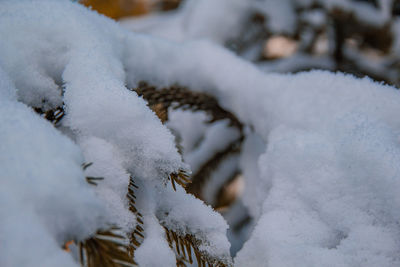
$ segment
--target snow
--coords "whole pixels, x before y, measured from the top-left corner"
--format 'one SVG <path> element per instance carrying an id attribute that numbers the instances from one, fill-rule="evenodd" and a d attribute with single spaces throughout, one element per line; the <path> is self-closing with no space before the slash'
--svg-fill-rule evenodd
<path id="1" fill-rule="evenodd" d="M 260 179 L 260 170 L 258 166 L 258 159 L 264 152 L 266 148 L 266 144 L 261 137 L 254 133 L 251 133 L 247 135 L 242 148 L 242 154 L 240 158 L 240 166 L 242 171 L 245 178 L 245 184 L 244 193 L 242 198 L 247 207 L 248 211 L 253 218 L 258 219 L 262 213 L 262 203 L 264 199 L 266 192 L 268 192 L 271 186 L 270 181 L 268 180 Z"/>
<path id="2" fill-rule="evenodd" d="M 169 247 L 167 242 L 164 237 L 164 229 L 160 225 L 157 220 L 154 216 L 149 215 L 149 217 L 145 216 L 144 220 L 145 230 L 147 234 L 146 238 L 141 245 L 135 252 L 135 258 L 139 266 L 145 266 L 154 267 L 158 266 L 175 267 L 176 263 L 175 255 Z"/>
<path id="3" fill-rule="evenodd" d="M 76 266 L 68 255 L 60 249 L 64 241 L 74 239 L 82 239 L 93 233 L 96 229 L 106 226 L 107 218 L 101 203 L 85 180 L 81 165 L 84 159 L 78 147 L 67 138 L 54 129 L 51 124 L 43 120 L 23 104 L 15 102 L 15 88 L 0 67 L 0 170 L 0 184 L 0 242 L 7 245 L 3 246 L 0 255 L 0 266 Z"/>
<path id="4" fill-rule="evenodd" d="M 181 110 L 177 110 L 169 109 L 169 119 L 166 125 L 167 125 L 175 135 L 178 135 L 179 144 L 183 150 L 183 156 L 184 156 L 197 148 L 200 143 L 200 141 L 204 139 L 204 135 L 208 128 L 206 122 L 207 118 L 207 114 L 204 112 L 186 112 Z"/>
<path id="5" fill-rule="evenodd" d="M 176 192 L 169 188 L 166 190 L 158 190 L 159 197 L 157 199 L 157 204 L 156 213 L 158 218 L 163 225 L 167 225 L 169 229 L 181 234 L 183 236 L 187 234 L 194 234 L 201 242 L 199 249 L 212 257 L 221 259 L 228 264 L 231 260 L 227 257 L 230 246 L 226 234 L 228 227 L 221 215 L 214 211 L 212 211 L 210 207 L 205 205 L 202 201 L 189 194 L 185 193 L 182 188 L 177 188 Z"/>
<path id="6" fill-rule="evenodd" d="M 104 199 L 106 208 L 112 219 L 112 224 L 117 225 L 124 230 L 128 232 L 134 228 L 136 220 L 136 218 L 133 213 L 129 211 L 129 205 L 127 196 L 130 178 L 130 174 L 122 167 L 123 158 L 113 146 L 105 140 L 94 137 L 87 138 L 82 138 L 79 140 L 79 144 L 84 154 L 86 161 L 93 164 L 86 168 L 85 174 L 90 177 L 98 177 L 103 179 L 95 181 L 97 185 L 95 188 L 96 193 L 100 198 Z"/>
<path id="7" fill-rule="evenodd" d="M 149 190 L 171 190 L 167 175 L 180 170 L 188 170 L 175 146 L 174 137 L 146 105 L 145 101 L 127 88 L 127 76 L 140 79 L 140 73 L 129 72 L 124 58 L 140 39 L 136 40 L 132 34 L 121 28 L 114 22 L 91 11 L 78 4 L 67 1 L 1 1 L 0 6 L 0 61 L 4 72 L 1 77 L 1 109 L 2 141 L 1 145 L 2 183 L 2 199 L 8 203 L 1 212 L 4 223 L 2 240 L 15 239 L 15 245 L 0 254 L 3 266 L 46 266 L 46 253 L 53 253 L 54 257 L 49 264 L 59 261 L 66 266 L 73 266 L 71 255 L 61 250 L 62 245 L 69 240 L 84 240 L 97 231 L 116 224 L 126 234 L 136 225 L 135 216 L 129 210 L 126 195 L 130 175 L 136 181 L 156 185 Z M 153 199 L 155 209 L 171 209 L 170 220 L 181 221 L 181 225 L 165 225 L 181 232 L 199 233 L 199 239 L 203 241 L 201 249 L 212 255 L 224 256 L 229 262 L 229 243 L 225 235 L 227 226 L 222 217 L 198 200 L 189 201 L 184 212 L 173 212 L 176 206 L 190 198 L 185 192 L 177 193 L 168 191 L 172 198 L 168 205 L 157 199 Z M 46 110 L 60 106 L 64 107 L 65 115 L 57 129 L 30 110 L 25 105 Z M 21 249 L 28 251 L 32 244 L 23 240 L 32 237 L 43 246 L 36 249 L 37 255 L 29 253 L 19 255 Z M 17 234 L 9 228 L 20 230 L 24 221 L 32 221 L 31 235 Z M 198 215 L 190 213 L 197 208 L 206 220 L 199 221 L 193 226 L 184 222 L 194 222 Z M 102 177 L 95 186 L 88 185 L 84 176 Z M 138 255 L 141 262 L 150 257 L 148 245 Z M 149 240 L 144 239 L 144 244 L 154 244 L 154 235 L 148 234 Z M 83 173 L 82 163 L 94 163 Z M 13 215 L 16 211 L 24 212 L 24 219 Z M 166 244 L 164 255 L 174 255 Z M 165 239 L 164 235 L 158 234 L 158 241 Z M 215 223 L 210 225 L 210 218 L 214 218 Z M 15 88 L 8 84 L 15 83 Z M 44 234 L 38 239 L 37 234 Z"/>
<path id="8" fill-rule="evenodd" d="M 207 129 L 203 137 L 201 145 L 194 150 L 188 153 L 184 154 L 185 163 L 186 162 L 190 165 L 193 172 L 197 172 L 202 165 L 213 155 L 217 152 L 223 150 L 227 145 L 239 138 L 239 134 L 237 130 L 232 128 L 233 127 L 228 127 L 229 123 L 226 119 L 223 121 L 217 122 L 215 123 Z"/>
<path id="9" fill-rule="evenodd" d="M 343 143 L 336 144 L 321 135 L 299 130 L 290 132 L 284 128 L 278 128 L 270 135 L 269 148 L 259 159 L 263 179 L 270 180 L 272 187 L 262 206 L 263 214 L 258 222 L 250 240 L 239 253 L 236 260 L 237 266 L 258 266 L 251 258 L 255 254 L 259 255 L 268 252 L 264 262 L 272 266 L 292 266 L 297 262 L 309 266 L 397 266 L 399 262 L 399 251 L 395 245 L 399 240 L 398 213 L 395 209 L 399 200 L 395 193 L 398 189 L 398 183 L 393 180 L 393 172 L 399 169 L 391 164 L 400 155 L 386 150 L 379 153 L 384 142 L 396 144 L 393 140 L 383 140 L 374 144 L 368 144 L 379 129 L 365 122 L 366 125 L 354 125 L 351 131 L 337 134 Z M 377 165 L 378 158 L 389 161 L 391 170 L 386 177 Z M 346 142 L 349 138 L 356 144 Z M 390 191 L 390 185 L 397 189 Z M 370 158 L 372 153 L 376 158 Z M 388 166 L 382 166 L 387 170 Z"/>
<path id="10" fill-rule="evenodd" d="M 243 202 L 256 222 L 253 232 L 235 258 L 235 266 L 400 266 L 400 193 L 400 123 L 398 119 L 400 95 L 393 87 L 343 74 L 315 71 L 293 75 L 264 74 L 253 64 L 244 61 L 223 48 L 207 41 L 191 41 L 179 43 L 124 30 L 116 23 L 69 1 L 0 1 L 0 141 L 0 203 L 7 203 L 0 206 L 0 243 L 8 245 L 0 251 L 0 266 L 77 266 L 70 255 L 60 249 L 65 241 L 86 238 L 99 229 L 116 222 L 126 231 L 134 226 L 134 215 L 128 212 L 126 198 L 126 186 L 131 175 L 138 185 L 137 207 L 143 214 L 147 233 L 135 259 L 144 266 L 153 266 L 163 262 L 167 267 L 174 264 L 173 254 L 165 240 L 162 225 L 180 234 L 194 234 L 201 242 L 199 250 L 230 263 L 226 223 L 220 215 L 180 187 L 173 191 L 167 180 L 168 174 L 187 168 L 175 146 L 173 135 L 146 106 L 145 101 L 126 88 L 145 80 L 157 86 L 178 84 L 216 96 L 222 107 L 235 113 L 246 126 L 244 148 L 239 160 L 246 183 Z M 183 132 L 183 139 L 189 146 L 184 157 L 194 166 L 201 163 L 210 149 L 219 146 L 235 136 L 223 121 L 210 127 L 200 126 L 199 133 L 190 140 L 191 131 Z M 35 114 L 29 107 L 53 108 L 63 104 L 67 112 L 58 129 Z M 105 177 L 96 187 L 87 185 L 85 175 Z M 212 12 L 209 16 L 193 15 L 194 20 L 215 21 L 219 16 Z M 190 27 L 189 35 L 203 36 L 204 27 Z M 202 135 L 207 140 L 203 149 L 194 145 Z M 94 162 L 84 173 L 81 166 L 83 162 Z M 207 1 L 201 1 L 200 10 L 204 13 Z M 235 24 L 228 20 L 227 29 Z M 154 258 L 154 248 L 160 258 Z"/>
<path id="11" fill-rule="evenodd" d="M 286 109 L 291 109 L 288 113 L 280 112 L 281 124 L 272 130 L 268 137 L 268 146 L 266 152 L 258 159 L 262 182 L 271 185 L 263 198 L 259 199 L 263 213 L 250 239 L 238 255 L 236 261 L 237 266 L 257 266 L 261 262 L 273 266 L 293 266 L 297 263 L 308 266 L 397 266 L 399 262 L 399 250 L 394 244 L 399 242 L 398 211 L 399 169 L 395 163 L 399 158 L 398 123 L 393 121 L 398 110 L 394 101 L 398 97 L 395 89 L 372 87 L 369 80 L 350 80 L 354 78 L 337 76 L 335 80 L 327 81 L 330 74 L 317 72 L 296 76 L 296 86 L 292 86 L 292 96 L 286 95 L 287 100 L 296 99 L 301 106 L 286 105 Z M 311 89 L 297 91 L 302 87 L 301 80 L 313 80 L 315 89 L 326 89 L 316 98 L 306 92 Z M 267 257 L 254 262 L 253 258 L 254 254 Z M 340 79 L 353 86 L 347 89 L 344 83 L 340 85 Z M 314 99 L 307 108 L 307 99 Z M 353 104 L 341 102 L 348 98 Z M 379 103 L 376 102 L 375 94 L 379 94 Z M 329 97 L 335 97 L 335 101 L 328 101 Z M 317 77 L 326 81 L 318 83 Z M 326 88 L 332 87 L 331 95 Z M 388 110 L 392 110 L 392 115 L 387 114 Z M 285 113 L 288 121 L 284 123 Z M 252 199 L 253 208 L 256 200 Z M 303 123 L 298 125 L 300 119 Z M 305 260 L 304 255 L 309 255 Z"/>
<path id="12" fill-rule="evenodd" d="M 399 172 L 397 165 L 399 154 L 398 134 L 400 125 L 397 119 L 399 95 L 394 88 L 375 83 L 368 79 L 357 79 L 351 76 L 318 71 L 290 76 L 276 75 L 264 75 L 248 63 L 243 62 L 224 50 L 208 43 L 189 43 L 180 47 L 178 52 L 169 52 L 169 61 L 177 62 L 173 72 L 156 74 L 155 68 L 164 69 L 160 66 L 146 66 L 154 71 L 149 79 L 163 83 L 175 81 L 199 90 L 214 91 L 225 108 L 235 111 L 241 120 L 253 126 L 256 134 L 264 141 L 267 150 L 257 159 L 261 178 L 267 189 L 258 194 L 259 199 L 251 201 L 250 206 L 256 202 L 262 204 L 260 227 L 255 229 L 254 238 L 265 229 L 262 218 L 267 218 L 272 227 L 268 234 L 275 237 L 271 243 L 266 237 L 260 239 L 266 242 L 252 246 L 252 239 L 245 244 L 243 251 L 238 254 L 237 262 L 239 266 L 248 266 L 249 258 L 254 258 L 254 254 L 246 255 L 246 251 L 255 251 L 260 255 L 271 249 L 279 260 L 270 262 L 271 266 L 291 265 L 295 262 L 303 262 L 302 247 L 295 251 L 299 243 L 310 246 L 306 253 L 326 249 L 334 252 L 331 260 L 332 264 L 344 263 L 351 267 L 367 260 L 362 266 L 373 266 L 378 262 L 389 267 L 398 262 L 399 249 L 391 245 L 399 239 L 397 222 L 399 218 L 398 208 Z M 386 251 L 368 242 L 368 232 L 364 232 L 367 238 L 356 242 L 350 238 L 364 226 L 392 233 L 391 237 L 379 241 L 388 243 Z M 345 233 L 350 245 L 335 248 L 334 244 Z M 315 257 L 309 258 L 317 265 L 324 265 L 326 260 L 317 253 Z M 364 251 L 368 246 L 368 255 L 354 254 L 353 251 Z M 326 224 L 334 218 L 337 223 Z M 275 231 L 278 226 L 286 230 Z M 282 245 L 274 246 L 281 239 Z M 196 72 L 191 71 L 196 65 Z"/>
<path id="13" fill-rule="evenodd" d="M 147 180 L 141 180 L 136 183 L 141 190 L 137 190 L 137 207 L 143 215 L 144 219 L 145 233 L 148 226 L 151 230 L 150 239 L 146 245 L 147 235 L 144 243 L 138 248 L 138 253 L 144 255 L 134 259 L 142 259 L 144 266 L 159 266 L 154 262 L 164 263 L 164 258 L 158 258 L 159 255 L 168 255 L 170 253 L 166 246 L 164 233 L 160 231 L 160 226 L 153 221 L 157 219 L 160 224 L 177 233 L 182 237 L 188 234 L 193 235 L 200 241 L 199 246 L 200 251 L 205 252 L 208 256 L 217 258 L 227 263 L 231 262 L 229 256 L 229 252 L 230 245 L 226 236 L 226 232 L 228 227 L 222 216 L 207 206 L 200 200 L 191 195 L 186 193 L 183 188 L 177 186 L 177 191 L 174 191 L 171 186 L 167 187 Z M 157 250 L 157 260 L 154 256 L 155 247 Z M 166 256 L 165 260 L 167 265 L 170 259 Z"/>
<path id="14" fill-rule="evenodd" d="M 180 163 L 180 158 L 174 145 L 173 137 L 147 107 L 144 101 L 125 88 L 125 75 L 121 59 L 123 51 L 121 37 L 116 24 L 101 17 L 95 17 L 97 24 L 91 22 L 95 13 L 86 13 L 85 8 L 71 3 L 64 3 L 64 10 L 53 12 L 60 3 L 50 2 L 36 2 L 37 8 L 30 10 L 25 9 L 23 3 L 4 3 L 0 33 L 8 40 L 2 45 L 1 56 L 7 59 L 6 67 L 19 89 L 20 98 L 24 103 L 41 108 L 43 98 L 50 106 L 60 105 L 62 99 L 66 106 L 66 115 L 64 125 L 81 134 L 107 139 L 119 148 L 126 158 L 132 159 L 123 166 L 128 169 L 133 165 L 143 167 L 135 169 L 134 175 L 153 177 L 171 173 L 185 166 Z M 48 62 L 42 59 L 42 54 L 57 53 L 62 50 L 59 62 Z M 51 88 L 47 86 L 49 80 L 62 80 L 62 88 Z M 159 170 L 155 170 L 151 173 L 147 171 L 155 162 L 159 162 Z M 40 28 L 41 38 L 32 36 L 36 31 L 30 27 Z M 27 40 L 33 39 L 28 49 L 22 49 L 25 45 L 23 37 Z M 43 69 L 41 75 L 32 74 L 31 68 Z M 73 15 L 81 17 L 83 12 L 87 16 L 78 21 L 72 19 Z M 98 114 L 102 114 L 102 123 L 98 123 Z M 9 11 L 19 15 L 7 16 Z M 58 16 L 67 17 L 59 22 Z M 43 11 L 52 15 L 43 16 Z M 62 71 L 51 72 L 53 68 Z M 57 91 L 57 98 L 52 92 Z M 35 75 L 32 80 L 29 75 Z M 53 61 L 57 58 L 52 56 Z M 61 89 L 64 93 L 62 98 Z"/>

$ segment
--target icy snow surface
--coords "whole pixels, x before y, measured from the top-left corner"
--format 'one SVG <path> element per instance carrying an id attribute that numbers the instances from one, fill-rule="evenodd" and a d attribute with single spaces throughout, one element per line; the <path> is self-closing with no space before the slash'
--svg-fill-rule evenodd
<path id="1" fill-rule="evenodd" d="M 60 249 L 63 242 L 75 237 L 84 238 L 106 223 L 113 222 L 112 209 L 121 209 L 118 220 L 127 227 L 131 227 L 123 196 L 129 173 L 136 177 L 144 195 L 136 207 L 142 209 L 149 233 L 138 253 L 138 259 L 143 265 L 156 263 L 151 247 L 156 244 L 167 266 L 173 264 L 173 255 L 166 244 L 159 222 L 182 234 L 196 234 L 204 243 L 201 249 L 214 256 L 225 257 L 229 248 L 225 234 L 227 226 L 221 216 L 179 188 L 176 192 L 164 185 L 166 174 L 186 167 L 176 150 L 173 136 L 147 107 L 144 101 L 126 88 L 144 79 L 156 85 L 167 85 L 176 83 L 213 94 L 224 108 L 234 112 L 247 126 L 245 148 L 239 163 L 247 180 L 244 201 L 257 223 L 253 233 L 235 259 L 236 266 L 384 266 L 400 266 L 400 119 L 400 95 L 394 88 L 351 76 L 318 71 L 293 75 L 263 74 L 254 66 L 236 57 L 226 50 L 206 42 L 189 42 L 182 44 L 127 32 L 111 21 L 68 1 L 2 1 L 0 5 L 0 64 L 4 71 L 0 73 L 0 182 L 0 214 L 0 244 L 7 244 L 0 252 L 0 266 L 59 266 L 74 266 L 72 258 Z M 50 108 L 63 104 L 67 110 L 61 129 L 75 140 L 75 144 L 25 106 Z M 87 171 L 95 176 L 103 173 L 105 183 L 95 191 L 85 182 L 81 164 L 88 159 L 95 162 Z M 20 256 L 21 248 L 27 252 Z"/>

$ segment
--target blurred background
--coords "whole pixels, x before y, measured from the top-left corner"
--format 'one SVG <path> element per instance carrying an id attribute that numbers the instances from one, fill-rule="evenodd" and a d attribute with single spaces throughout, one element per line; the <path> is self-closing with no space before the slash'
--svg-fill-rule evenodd
<path id="1" fill-rule="evenodd" d="M 81 3 L 107 16 L 120 21 L 125 26 L 135 31 L 149 33 L 177 41 L 196 39 L 207 39 L 221 44 L 245 59 L 253 62 L 266 72 L 296 72 L 313 69 L 323 69 L 347 72 L 361 77 L 366 76 L 398 87 L 400 83 L 399 43 L 400 25 L 400 0 L 224 0 L 212 1 L 208 0 L 81 0 Z"/>
<path id="2" fill-rule="evenodd" d="M 91 7 L 98 12 L 114 19 L 119 19 L 125 17 L 145 15 L 152 12 L 156 12 L 172 10 L 177 8 L 182 0 L 81 0 L 80 2 L 86 6 Z"/>

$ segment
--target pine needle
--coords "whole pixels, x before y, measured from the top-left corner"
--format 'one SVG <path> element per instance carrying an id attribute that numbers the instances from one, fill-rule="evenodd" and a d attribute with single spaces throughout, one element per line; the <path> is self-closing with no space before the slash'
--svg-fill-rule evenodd
<path id="1" fill-rule="evenodd" d="M 176 191 L 176 183 L 186 188 L 188 192 L 193 194 L 200 199 L 202 198 L 201 193 L 203 187 L 212 172 L 223 162 L 225 158 L 231 154 L 239 152 L 243 139 L 243 125 L 234 114 L 222 108 L 214 97 L 205 93 L 191 91 L 187 88 L 176 85 L 160 89 L 149 85 L 145 82 L 141 82 L 137 88 L 133 89 L 138 95 L 143 97 L 148 103 L 149 107 L 156 113 L 163 123 L 168 120 L 168 108 L 196 111 L 204 111 L 212 118 L 207 122 L 211 123 L 219 120 L 228 119 L 230 122 L 230 126 L 235 127 L 239 130 L 241 136 L 230 144 L 222 151 L 218 152 L 214 155 L 200 167 L 199 171 L 193 175 L 192 180 L 188 179 L 189 176 L 184 173 L 172 173 L 168 177 L 174 190 Z"/>
<path id="2" fill-rule="evenodd" d="M 175 183 L 179 184 L 180 185 L 185 188 L 191 183 L 191 181 L 187 172 L 183 170 L 179 170 L 179 172 L 170 174 L 168 178 L 171 182 L 172 188 L 173 186 L 174 191 L 176 191 L 176 187 Z"/>
<path id="3" fill-rule="evenodd" d="M 195 255 L 197 264 L 199 267 L 203 266 L 214 267 L 220 266 L 221 267 L 228 267 L 232 266 L 223 259 L 218 259 L 210 256 L 199 250 L 199 246 L 202 242 L 193 235 L 187 234 L 183 236 L 180 235 L 176 232 L 171 230 L 164 226 L 167 241 L 171 249 L 175 250 L 176 258 L 176 263 L 177 267 L 186 266 L 186 264 L 193 264 L 192 251 Z"/>
<path id="4" fill-rule="evenodd" d="M 64 116 L 65 114 L 64 108 L 62 106 L 54 109 L 51 109 L 46 111 L 41 108 L 34 108 L 34 111 L 43 117 L 47 120 L 53 123 L 53 125 L 57 127 Z"/>
<path id="5" fill-rule="evenodd" d="M 164 114 L 169 108 L 196 111 L 203 111 L 210 115 L 211 119 L 207 122 L 211 123 L 220 120 L 227 119 L 230 121 L 230 125 L 237 128 L 242 132 L 243 125 L 234 114 L 222 108 L 214 97 L 205 93 L 198 92 L 194 92 L 185 87 L 183 87 L 176 85 L 170 87 L 158 89 L 154 86 L 150 86 L 145 82 L 141 82 L 137 88 L 133 89 L 138 95 L 143 97 L 147 101 L 149 106 L 153 109 L 163 122 L 168 121 L 168 116 Z"/>
<path id="6" fill-rule="evenodd" d="M 129 201 L 129 207 L 130 211 L 134 213 L 136 215 L 136 219 L 137 223 L 135 228 L 129 235 L 129 239 L 130 243 L 128 247 L 128 251 L 130 256 L 134 259 L 134 253 L 136 249 L 140 246 L 144 238 L 144 230 L 143 226 L 144 224 L 142 214 L 138 212 L 138 211 L 135 205 L 136 203 L 136 197 L 134 191 L 134 190 L 138 189 L 138 187 L 134 182 L 133 178 L 131 175 L 129 184 L 128 189 L 127 197 Z"/>
<path id="7" fill-rule="evenodd" d="M 86 176 L 86 178 L 85 176 L 86 180 L 89 184 L 97 186 L 97 182 L 96 181 L 104 180 L 104 177 L 98 177 Z"/>
<path id="8" fill-rule="evenodd" d="M 89 183 L 91 185 L 97 186 L 97 181 L 105 180 L 104 179 L 104 177 L 100 177 L 86 176 L 85 178 L 88 184 Z M 91 162 L 87 163 L 84 163 L 81 165 L 83 170 L 85 171 L 88 167 L 92 166 L 93 163 Z"/>
<path id="9" fill-rule="evenodd" d="M 94 236 L 87 239 L 83 241 L 78 243 L 80 258 L 80 262 L 82 266 L 87 267 L 121 267 L 134 266 L 134 262 L 132 258 L 128 252 L 128 247 L 125 243 L 125 237 L 114 232 L 120 230 L 115 227 L 105 231 L 99 230 Z"/>

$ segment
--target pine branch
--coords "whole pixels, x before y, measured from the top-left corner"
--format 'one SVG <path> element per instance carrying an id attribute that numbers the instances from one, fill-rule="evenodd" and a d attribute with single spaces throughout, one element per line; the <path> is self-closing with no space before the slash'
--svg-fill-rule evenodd
<path id="1" fill-rule="evenodd" d="M 172 188 L 173 186 L 174 191 L 176 191 L 176 187 L 175 183 L 177 183 L 183 187 L 186 188 L 191 182 L 190 178 L 189 180 L 189 175 L 186 171 L 182 170 L 181 170 L 177 173 L 171 173 L 168 178 L 171 182 Z"/>
<path id="2" fill-rule="evenodd" d="M 217 153 L 204 164 L 196 174 L 192 178 L 190 182 L 188 175 L 172 174 L 168 177 L 175 191 L 176 189 L 175 182 L 186 188 L 188 192 L 193 193 L 195 196 L 200 197 L 201 189 L 210 175 L 212 171 L 218 167 L 228 155 L 239 152 L 243 137 L 242 131 L 243 125 L 234 114 L 224 109 L 220 106 L 215 98 L 205 93 L 193 92 L 187 88 L 178 86 L 177 85 L 166 88 L 157 89 L 156 87 L 148 85 L 146 82 L 140 82 L 138 88 L 133 89 L 138 95 L 143 97 L 147 101 L 149 106 L 157 115 L 163 123 L 168 120 L 168 108 L 188 110 L 195 112 L 200 110 L 205 112 L 212 118 L 207 122 L 210 123 L 220 120 L 227 119 L 230 121 L 230 126 L 236 127 L 239 131 L 241 135 L 239 139 L 233 142 L 224 150 Z"/>
<path id="3" fill-rule="evenodd" d="M 164 226 L 165 231 L 167 240 L 169 245 L 174 251 L 176 255 L 176 263 L 177 267 L 186 266 L 186 264 L 193 264 L 194 260 L 192 255 L 194 254 L 197 264 L 200 267 L 206 266 L 213 267 L 227 267 L 231 265 L 224 260 L 213 257 L 199 250 L 199 246 L 201 245 L 202 241 L 198 240 L 194 235 L 187 234 L 183 236 L 180 235 L 176 232 L 171 230 Z"/>
<path id="4" fill-rule="evenodd" d="M 143 218 L 141 213 L 137 209 L 135 205 L 136 203 L 136 197 L 134 193 L 134 190 L 139 188 L 135 184 L 131 175 L 129 183 L 127 196 L 129 203 L 129 210 L 136 215 L 136 219 L 137 223 L 135 228 L 129 235 L 129 245 L 124 245 L 124 249 L 128 254 L 130 261 L 124 261 L 123 257 L 114 251 L 111 253 L 117 257 L 114 260 L 115 264 L 120 264 L 118 265 L 112 265 L 110 259 L 103 259 L 108 265 L 103 266 L 131 266 L 138 264 L 134 261 L 134 254 L 135 250 L 139 247 L 142 242 L 144 238 Z M 86 258 L 90 258 L 87 261 L 87 265 L 82 265 L 87 267 L 96 266 L 102 266 L 104 265 L 89 265 L 92 264 L 98 264 L 97 258 L 92 255 L 93 253 L 100 254 L 104 252 L 96 251 L 94 245 L 98 245 L 98 240 L 91 240 L 84 248 L 86 252 Z M 93 185 L 97 185 L 96 181 L 105 179 L 102 177 L 95 177 L 87 176 L 86 179 L 89 184 Z M 84 171 L 93 164 L 92 162 L 81 164 Z M 84 252 L 81 247 L 80 252 L 82 260 L 82 253 Z M 105 232 L 109 237 L 112 233 L 110 232 Z M 115 236 L 117 237 L 125 240 L 125 238 L 121 236 Z M 115 248 L 110 248 L 106 251 L 115 250 Z M 125 265 L 126 262 L 130 263 L 130 265 Z M 107 249 L 103 244 L 102 248 Z M 102 255 L 98 255 L 99 258 L 103 257 Z M 103 231 L 101 235 L 105 235 Z M 107 243 L 109 245 L 113 244 Z"/>
<path id="5" fill-rule="evenodd" d="M 132 90 L 145 99 L 153 110 L 159 110 L 159 113 L 167 113 L 168 108 L 188 110 L 195 112 L 196 111 L 203 111 L 212 117 L 208 122 L 211 123 L 219 120 L 228 119 L 230 122 L 230 126 L 233 126 L 237 128 L 241 131 L 243 127 L 242 123 L 238 120 L 234 114 L 224 109 L 220 106 L 215 98 L 205 93 L 195 92 L 190 91 L 188 88 L 176 85 L 166 88 L 157 89 L 155 86 L 149 86 L 146 82 L 141 82 L 138 87 Z M 168 120 L 168 116 L 167 115 L 164 121 Z"/>
<path id="6" fill-rule="evenodd" d="M 129 254 L 129 247 L 123 242 L 127 239 L 125 237 L 115 233 L 115 231 L 120 230 L 117 228 L 111 228 L 110 230 L 102 231 L 98 231 L 95 236 L 89 238 L 84 241 L 78 243 L 80 256 L 80 262 L 82 266 L 87 267 L 117 267 L 134 266 L 134 262 Z"/>
<path id="7" fill-rule="evenodd" d="M 127 196 L 129 203 L 129 210 L 136 215 L 136 219 L 137 223 L 135 228 L 129 235 L 129 239 L 130 243 L 128 249 L 129 254 L 133 260 L 134 258 L 134 253 L 136 249 L 140 246 L 144 238 L 143 218 L 142 214 L 138 211 L 135 205 L 136 205 L 136 197 L 134 193 L 134 190 L 138 189 L 138 186 L 134 184 L 133 178 L 131 175 L 130 179 Z M 136 265 L 137 263 L 133 261 Z"/>
<path id="8" fill-rule="evenodd" d="M 133 255 L 131 253 L 131 246 L 126 244 L 127 239 L 126 237 L 116 232 L 120 232 L 120 228 L 116 227 L 112 227 L 107 230 L 100 230 L 92 237 L 80 242 L 72 240 L 66 242 L 63 247 L 66 251 L 70 252 L 69 246 L 72 244 L 78 244 L 81 266 L 86 267 L 116 267 L 135 266 L 136 264 L 133 259 Z M 97 185 L 96 181 L 105 179 L 102 177 L 95 177 L 87 176 L 86 181 L 92 185 Z M 93 164 L 92 162 L 82 164 L 82 169 L 85 170 Z"/>

